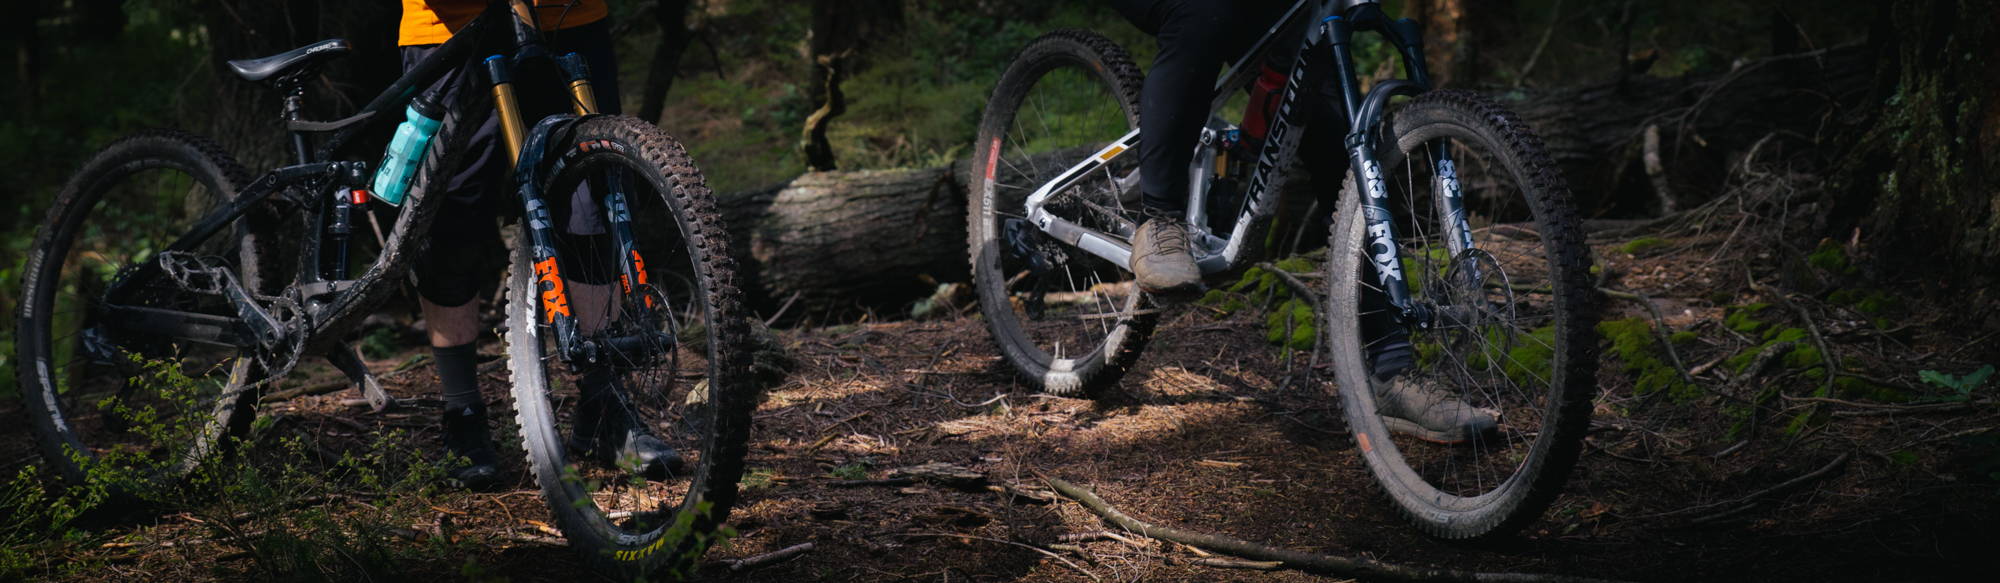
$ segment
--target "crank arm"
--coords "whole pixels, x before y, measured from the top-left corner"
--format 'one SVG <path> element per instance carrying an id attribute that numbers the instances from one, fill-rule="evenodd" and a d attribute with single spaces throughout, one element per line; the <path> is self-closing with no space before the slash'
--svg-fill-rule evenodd
<path id="1" fill-rule="evenodd" d="M 374 412 L 382 413 L 395 407 L 399 402 L 384 391 L 374 375 L 370 372 L 362 361 L 356 349 L 350 346 L 342 346 L 331 351 L 325 355 L 329 362 L 344 373 L 350 381 L 358 387 Z"/>

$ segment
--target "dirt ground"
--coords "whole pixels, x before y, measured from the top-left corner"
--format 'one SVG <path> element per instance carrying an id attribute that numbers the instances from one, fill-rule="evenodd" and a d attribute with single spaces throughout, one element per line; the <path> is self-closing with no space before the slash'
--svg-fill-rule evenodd
<path id="1" fill-rule="evenodd" d="M 1818 381 L 1790 371 L 1735 381 L 1718 361 L 1758 342 L 1723 325 L 1724 306 L 1774 300 L 1744 283 L 1748 261 L 1713 261 L 1714 238 L 1681 240 L 1635 256 L 1611 241 L 1599 244 L 1609 286 L 1652 296 L 1673 328 L 1697 333 L 1681 352 L 1706 394 L 1690 399 L 1634 395 L 1632 376 L 1607 354 L 1593 432 L 1565 493 L 1543 517 L 1516 537 L 1480 545 L 1440 541 L 1416 533 L 1376 491 L 1353 451 L 1329 385 L 1302 352 L 1287 354 L 1263 342 L 1263 314 L 1220 315 L 1190 306 L 1173 312 L 1119 391 L 1098 402 L 1034 394 L 1015 381 L 977 318 L 778 330 L 799 364 L 756 411 L 743 498 L 729 520 L 741 534 L 709 555 L 698 581 L 1307 581 L 1317 576 L 1204 566 L 1197 550 L 1132 535 L 1063 545 L 1062 535 L 1116 530 L 1073 501 L 1046 496 L 1045 476 L 1074 481 L 1141 520 L 1283 547 L 1415 565 L 1650 581 L 1955 580 L 1990 570 L 2000 488 L 1992 475 L 2000 410 L 1988 396 L 1961 403 L 1891 403 L 1845 398 L 1802 398 Z M 1991 314 L 1909 307 L 1885 328 L 1848 308 L 1795 295 L 1842 358 L 1872 378 L 1923 394 L 1916 370 L 1966 371 L 1998 360 Z M 493 494 L 448 492 L 430 502 L 438 517 L 449 515 L 484 576 L 520 580 L 574 579 L 583 567 L 570 550 L 538 531 L 548 514 L 517 456 L 508 456 L 512 489 Z M 68 547 L 78 560 L 101 561 L 80 579 L 177 580 L 256 573 L 228 565 L 243 558 L 225 543 L 169 545 L 203 532 L 183 514 L 113 528 L 111 537 L 146 543 Z M 351 391 L 299 398 L 264 409 L 330 449 L 362 447 L 366 432 L 402 427 L 435 444 L 435 381 L 426 368 L 389 379 L 390 390 L 415 406 L 381 416 L 351 404 Z M 847 486 L 839 482 L 932 462 L 954 463 L 1012 491 L 916 484 Z M 1754 426 L 1731 437 L 1729 404 L 1774 383 L 1786 387 Z M 6 472 L 36 462 L 16 402 L 4 406 Z M 817 548 L 790 561 L 736 573 L 722 563 L 809 541 Z M 392 578 L 452 578 L 474 574 L 444 561 L 410 565 Z M 1818 408 L 1814 423 L 1792 432 L 1778 426 L 1804 408 Z M 504 373 L 485 374 L 486 393 L 504 408 Z M 1611 318 L 1645 315 L 1633 302 L 1615 301 Z M 1766 318 L 1801 322 L 1777 307 Z"/>

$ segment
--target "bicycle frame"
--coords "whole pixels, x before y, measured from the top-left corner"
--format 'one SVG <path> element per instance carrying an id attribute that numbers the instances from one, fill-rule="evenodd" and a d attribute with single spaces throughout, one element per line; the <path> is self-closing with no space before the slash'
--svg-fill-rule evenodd
<path id="1" fill-rule="evenodd" d="M 300 268 L 287 293 L 301 305 L 308 324 L 304 329 L 286 330 L 250 293 L 231 280 L 223 290 L 235 308 L 236 317 L 121 306 L 117 301 L 134 283 L 164 276 L 162 260 L 139 264 L 113 282 L 105 294 L 107 314 L 117 316 L 100 320 L 152 335 L 272 350 L 304 333 L 308 351 L 337 340 L 397 287 L 415 255 L 410 243 L 427 231 L 439 206 L 436 185 L 424 180 L 441 174 L 421 171 L 411 186 L 406 204 L 376 259 L 358 277 L 348 278 L 346 253 L 353 209 L 368 202 L 362 192 L 372 176 L 368 163 L 336 159 L 353 155 L 352 138 L 370 128 L 400 120 L 394 113 L 453 70 L 475 71 L 474 57 L 505 5 L 513 30 L 512 55 L 494 54 L 483 60 L 510 153 L 538 266 L 545 260 L 550 267 L 542 281 L 547 323 L 555 327 L 564 357 L 583 356 L 595 359 L 595 345 L 580 338 L 554 265 L 554 234 L 535 183 L 543 176 L 538 144 L 582 117 L 597 114 L 595 98 L 580 57 L 573 54 L 551 57 L 541 45 L 533 11 L 521 0 L 492 0 L 484 12 L 350 117 L 330 122 L 303 121 L 303 84 L 287 85 L 283 110 L 296 164 L 273 169 L 240 190 L 235 201 L 206 215 L 159 255 L 193 250 L 275 195 L 296 203 L 310 232 L 300 241 Z M 553 58 L 568 78 L 573 114 L 548 117 L 532 131 L 523 127 L 519 105 L 513 95 L 512 72 L 517 63 L 537 58 Z M 604 204 L 622 255 L 621 273 L 644 284 L 643 261 L 633 249 L 632 228 L 621 185 L 611 179 Z M 424 153 L 425 168 L 444 163 L 447 145 L 458 132 L 474 130 L 458 123 L 462 115 L 448 115 Z M 328 134 L 317 150 L 309 146 L 311 134 Z M 329 355 L 347 370 L 338 350 Z M 305 188 L 312 190 L 306 199 L 293 194 Z"/>
<path id="2" fill-rule="evenodd" d="M 1246 188 L 1244 205 L 1227 238 L 1209 232 L 1205 205 L 1216 152 L 1205 140 L 1192 166 L 1186 218 L 1193 227 L 1192 253 L 1205 276 L 1239 269 L 1248 259 L 1243 242 L 1262 240 L 1278 205 L 1274 202 L 1287 178 L 1281 166 L 1297 155 L 1301 83 L 1316 52 L 1329 51 L 1350 129 L 1344 140 L 1351 172 L 1360 179 L 1365 197 L 1361 206 L 1367 222 L 1369 258 L 1402 323 L 1420 325 L 1430 320 L 1425 308 L 1412 302 L 1401 270 L 1394 226 L 1375 153 L 1379 126 L 1389 100 L 1396 96 L 1415 96 L 1431 87 L 1422 52 L 1420 25 L 1411 19 L 1389 20 L 1375 0 L 1299 0 L 1238 60 L 1229 67 L 1215 88 L 1209 111 L 1217 109 L 1248 83 L 1280 32 L 1309 16 L 1310 25 L 1294 56 L 1293 67 Z M 1048 235 L 1129 270 L 1131 249 L 1122 239 L 1130 233 L 1106 234 L 1054 215 L 1044 208 L 1050 197 L 1138 149 L 1139 130 L 1134 129 L 1035 190 L 1025 202 L 1027 219 Z M 1379 33 L 1396 48 L 1407 78 L 1380 82 L 1364 94 L 1356 76 L 1351 47 L 1356 31 Z M 1448 244 L 1454 255 L 1471 248 L 1471 236 L 1450 157 L 1434 145 L 1438 185 L 1445 194 L 1441 210 L 1447 218 Z M 1130 184 L 1135 176 L 1114 181 L 1121 185 Z"/>

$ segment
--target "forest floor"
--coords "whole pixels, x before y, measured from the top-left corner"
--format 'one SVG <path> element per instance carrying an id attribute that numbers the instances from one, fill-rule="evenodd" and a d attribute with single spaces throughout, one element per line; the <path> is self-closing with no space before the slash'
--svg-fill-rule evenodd
<path id="1" fill-rule="evenodd" d="M 1959 375 L 2000 360 L 1992 312 L 1881 295 L 1799 294 L 1780 300 L 1768 253 L 1720 254 L 1724 231 L 1647 240 L 1593 239 L 1609 288 L 1646 294 L 1660 309 L 1696 386 L 1636 394 L 1636 380 L 1650 373 L 1608 338 L 1593 426 L 1580 463 L 1554 507 L 1516 536 L 1477 545 L 1421 536 L 1377 493 L 1347 435 L 1328 381 L 1306 356 L 1265 343 L 1265 314 L 1182 307 L 1170 312 L 1144 356 L 1114 393 L 1098 401 L 1037 395 L 1015 380 L 977 318 L 878 322 L 776 331 L 798 364 L 757 409 L 742 498 L 729 520 L 739 534 L 709 554 L 695 581 L 1114 581 L 1320 580 L 1299 572 L 1265 572 L 1200 565 L 1196 549 L 1130 534 L 1062 545 L 1062 536 L 1118 530 L 1067 498 L 1038 499 L 1048 476 L 1080 484 L 1142 520 L 1283 547 L 1421 566 L 1641 580 L 1934 580 L 1959 578 L 1990 561 L 1993 519 L 2000 518 L 2000 411 L 1988 386 L 1955 392 L 1945 380 L 1919 381 L 1923 369 Z M 492 494 L 430 488 L 393 506 L 359 492 L 333 493 L 251 513 L 282 518 L 303 541 L 382 554 L 321 553 L 323 572 L 391 579 L 573 580 L 584 566 L 550 529 L 546 509 L 517 455 L 508 455 L 506 489 Z M 313 578 L 315 573 L 269 571 L 270 535 L 218 527 L 196 508 L 40 544 L 29 578 L 142 580 Z M 355 404 L 352 389 L 266 405 L 278 434 L 301 437 L 324 456 L 380 454 L 370 434 L 401 428 L 424 455 L 437 456 L 435 377 L 419 365 L 385 383 L 412 406 L 380 415 Z M 837 482 L 931 462 L 951 463 L 1013 488 L 1010 493 L 919 484 L 842 487 Z M 1738 372 L 1729 359 L 1761 350 L 1793 326 L 1821 337 L 1846 380 L 1827 384 L 1822 363 L 1787 355 L 1765 371 Z M 0 457 L 8 474 L 37 461 L 17 402 L 0 403 Z M 816 548 L 787 562 L 736 572 L 722 563 L 809 542 Z M 1652 321 L 1637 302 L 1612 300 L 1606 321 Z M 505 408 L 505 373 L 496 369 L 482 378 L 495 406 Z M 372 364 L 385 372 L 418 352 L 405 351 Z"/>

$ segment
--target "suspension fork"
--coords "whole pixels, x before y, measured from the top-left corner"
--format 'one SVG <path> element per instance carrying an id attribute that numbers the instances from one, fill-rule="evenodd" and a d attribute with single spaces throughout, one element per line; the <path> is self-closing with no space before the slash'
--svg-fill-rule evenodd
<path id="1" fill-rule="evenodd" d="M 1376 131 L 1381 122 L 1388 99 L 1396 95 L 1414 95 L 1426 89 L 1428 80 L 1421 63 L 1421 53 L 1415 42 L 1414 25 L 1406 22 L 1387 24 L 1376 4 L 1359 5 L 1345 15 L 1331 15 L 1321 22 L 1321 34 L 1328 40 L 1343 102 L 1350 117 L 1350 132 L 1344 140 L 1350 164 L 1362 197 L 1359 207 L 1364 223 L 1363 252 L 1375 272 L 1377 285 L 1386 296 L 1396 323 L 1409 328 L 1426 328 L 1432 319 L 1427 309 L 1413 300 L 1402 265 L 1393 214 L 1384 176 L 1375 152 L 1380 140 Z M 1402 52 L 1410 79 L 1380 82 L 1363 98 L 1353 62 L 1352 44 L 1357 21 L 1362 26 L 1381 30 Z M 1454 216 L 1463 217 L 1461 208 Z"/>
<path id="2" fill-rule="evenodd" d="M 624 182 L 624 174 L 615 170 L 606 174 L 602 187 L 606 190 L 602 203 L 610 226 L 610 231 L 619 254 L 620 283 L 622 292 L 628 295 L 638 294 L 638 301 L 631 304 L 641 313 L 636 314 L 641 322 L 650 323 L 656 299 L 648 293 L 649 277 L 645 270 L 645 262 L 637 247 Z M 580 117 L 599 113 L 586 62 L 578 53 L 570 52 L 555 58 L 567 78 L 574 113 Z"/>

